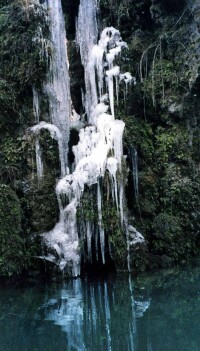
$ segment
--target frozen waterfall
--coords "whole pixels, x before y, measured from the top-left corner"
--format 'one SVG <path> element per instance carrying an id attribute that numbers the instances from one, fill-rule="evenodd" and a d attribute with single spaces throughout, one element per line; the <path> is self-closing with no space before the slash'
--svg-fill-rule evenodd
<path id="1" fill-rule="evenodd" d="M 76 213 L 83 193 L 86 187 L 96 186 L 98 217 L 98 229 L 95 233 L 96 251 L 99 239 L 102 263 L 105 264 L 105 232 L 102 218 L 103 200 L 101 181 L 107 171 L 110 179 L 113 201 L 117 208 L 122 227 L 124 226 L 124 188 L 122 176 L 122 167 L 123 151 L 122 140 L 125 125 L 123 121 L 115 119 L 115 97 L 118 102 L 119 83 L 123 80 L 126 86 L 133 80 L 129 72 L 121 73 L 119 65 L 115 65 L 115 60 L 128 45 L 121 38 L 120 32 L 113 27 L 109 27 L 104 29 L 98 42 L 98 31 L 96 14 L 97 8 L 97 0 L 80 0 L 79 11 L 76 28 L 76 40 L 79 47 L 85 74 L 85 91 L 83 100 L 88 124 L 79 131 L 79 141 L 77 145 L 72 147 L 75 158 L 72 174 L 69 174 L 68 163 L 68 147 L 71 110 L 71 103 L 64 17 L 62 11 L 61 0 L 47 0 L 44 5 L 50 11 L 50 20 L 51 40 L 53 48 L 51 62 L 47 79 L 44 85 L 44 91 L 48 96 L 49 104 L 50 123 L 39 122 L 39 98 L 37 92 L 33 87 L 34 114 L 39 123 L 31 129 L 36 136 L 36 155 L 38 171 L 38 177 L 42 178 L 43 167 L 41 159 L 41 152 L 39 142 L 39 135 L 41 128 L 49 131 L 52 138 L 56 139 L 58 144 L 61 168 L 61 179 L 57 182 L 56 191 L 60 212 L 60 220 L 51 231 L 41 234 L 49 252 L 44 258 L 57 264 L 61 270 L 66 269 L 71 275 L 76 276 L 80 274 L 80 246 L 77 225 Z M 86 235 L 88 254 L 91 260 L 91 244 L 94 228 L 91 222 L 86 222 Z"/>

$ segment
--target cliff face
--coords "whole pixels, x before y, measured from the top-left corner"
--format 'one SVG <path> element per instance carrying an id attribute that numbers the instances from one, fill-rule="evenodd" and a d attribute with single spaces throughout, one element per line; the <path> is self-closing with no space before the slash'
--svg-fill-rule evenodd
<path id="1" fill-rule="evenodd" d="M 129 45 L 129 50 L 125 65 L 136 78 L 137 83 L 132 91 L 126 107 L 126 117 L 122 116 L 126 122 L 125 143 L 128 151 L 132 145 L 138 151 L 139 173 L 139 196 L 134 198 L 134 182 L 129 177 L 128 194 L 128 204 L 135 217 L 136 225 L 148 240 L 148 252 L 142 256 L 137 250 L 134 257 L 136 265 L 143 269 L 150 264 L 155 265 L 166 265 L 177 260 L 184 260 L 198 251 L 199 219 L 198 207 L 199 193 L 199 78 L 199 1 L 195 1 L 189 4 L 184 1 L 153 1 L 136 2 L 132 5 L 127 1 L 120 2 L 100 1 L 104 24 L 111 23 L 118 26 L 124 35 Z M 133 162 L 129 155 L 130 173 L 134 176 Z"/>
<path id="2" fill-rule="evenodd" d="M 200 215 L 198 207 L 200 196 L 199 169 L 200 164 L 199 111 L 200 107 L 199 78 L 200 56 L 200 1 L 189 2 L 177 0 L 171 1 L 147 0 L 143 1 L 119 0 L 99 0 L 99 30 L 111 25 L 121 30 L 122 38 L 129 44 L 129 49 L 121 60 L 124 72 L 130 71 L 137 83 L 130 90 L 124 103 L 125 87 L 120 90 L 120 99 L 116 117 L 125 121 L 124 151 L 127 156 L 126 192 L 129 215 L 134 225 L 145 236 L 146 244 L 133 248 L 132 263 L 137 269 L 143 270 L 153 267 L 167 266 L 179 261 L 183 261 L 199 252 Z M 0 218 L 5 218 L 6 214 L 3 210 L 6 205 L 8 189 L 14 202 L 13 207 L 20 206 L 20 212 L 13 213 L 12 219 L 21 217 L 22 230 L 18 225 L 17 233 L 13 229 L 13 223 L 8 215 L 10 226 L 0 229 L 0 241 L 4 240 L 5 231 L 16 241 L 16 235 L 19 239 L 14 250 L 23 253 L 15 262 L 16 268 L 5 273 L 4 267 L 10 259 L 8 254 L 3 261 L 1 274 L 10 274 L 31 264 L 31 256 L 39 253 L 37 245 L 33 247 L 29 239 L 30 235 L 52 229 L 58 218 L 58 211 L 56 197 L 54 193 L 55 180 L 59 175 L 58 146 L 45 132 L 39 137 L 43 149 L 45 180 L 41 183 L 37 182 L 34 148 L 34 141 L 27 129 L 35 123 L 35 117 L 32 106 L 33 97 L 32 86 L 41 92 L 41 113 L 44 120 L 48 120 L 48 110 L 46 97 L 42 92 L 42 85 L 48 68 L 47 63 L 41 56 L 41 41 L 37 39 L 38 25 L 42 28 L 43 38 L 48 44 L 49 36 L 48 15 L 39 3 L 34 5 L 22 0 L 10 2 L 0 0 L 0 54 L 1 58 L 0 73 L 0 191 L 3 199 L 0 203 Z M 82 113 L 81 91 L 84 87 L 83 70 L 79 53 L 74 42 L 75 36 L 75 21 L 78 11 L 78 2 L 63 1 L 63 10 L 65 14 L 70 68 L 72 101 L 77 113 Z M 123 267 L 126 260 L 122 233 L 119 232 L 115 214 L 111 207 L 104 214 L 104 225 L 109 231 L 112 226 L 111 241 L 115 263 L 119 269 Z M 80 216 L 93 216 L 87 196 L 83 200 L 83 212 L 79 211 Z M 73 130 L 71 134 L 70 145 L 77 143 L 77 132 Z M 47 50 L 50 58 L 52 49 L 49 44 Z M 23 262 L 24 252 L 24 247 L 27 253 Z M 70 157 L 74 158 L 70 147 Z"/>

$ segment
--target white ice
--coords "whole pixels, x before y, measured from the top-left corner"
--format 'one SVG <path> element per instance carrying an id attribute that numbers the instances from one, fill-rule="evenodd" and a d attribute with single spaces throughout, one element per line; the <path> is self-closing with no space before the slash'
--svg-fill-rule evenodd
<path id="1" fill-rule="evenodd" d="M 44 90 L 48 97 L 51 123 L 40 122 L 32 128 L 38 139 L 41 129 L 47 129 L 53 138 L 58 141 L 62 178 L 57 182 L 56 191 L 60 212 L 60 219 L 52 231 L 42 234 L 49 249 L 49 254 L 45 258 L 51 260 L 53 255 L 61 270 L 67 267 L 75 277 L 80 274 L 80 253 L 76 219 L 76 211 L 86 186 L 97 185 L 98 231 L 103 264 L 105 261 L 105 232 L 102 219 L 103 207 L 103 198 L 101 180 L 104 176 L 105 172 L 109 172 L 116 206 L 120 213 L 122 227 L 124 219 L 124 188 L 122 176 L 122 166 L 123 150 L 122 141 L 125 124 L 120 120 L 115 120 L 114 106 L 116 94 L 118 100 L 119 80 L 124 80 L 126 85 L 132 80 L 131 76 L 127 71 L 123 76 L 120 71 L 120 67 L 115 64 L 115 60 L 121 53 L 123 49 L 127 49 L 127 44 L 122 41 L 120 32 L 113 27 L 105 28 L 102 33 L 98 42 L 98 30 L 96 14 L 97 10 L 97 0 L 80 0 L 79 12 L 77 21 L 76 38 L 79 47 L 85 74 L 85 94 L 82 92 L 87 118 L 88 126 L 79 130 L 79 143 L 72 148 L 75 158 L 73 174 L 68 174 L 67 160 L 70 120 L 76 122 L 80 119 L 76 116 L 72 117 L 67 54 L 65 26 L 62 10 L 61 0 L 45 0 L 45 6 L 50 12 L 51 43 L 54 49 L 52 55 L 52 62 L 47 80 L 44 86 Z M 87 235 L 88 255 L 91 260 L 91 227 L 87 222 Z M 37 98 L 36 91 L 33 91 L 34 97 L 35 114 L 37 115 Z M 116 178 L 119 171 L 119 180 Z M 94 242 L 98 243 L 97 236 Z"/>

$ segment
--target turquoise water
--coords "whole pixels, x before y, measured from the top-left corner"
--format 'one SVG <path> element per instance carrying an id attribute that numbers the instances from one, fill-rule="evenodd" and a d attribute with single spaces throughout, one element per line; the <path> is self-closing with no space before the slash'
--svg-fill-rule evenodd
<path id="1" fill-rule="evenodd" d="M 107 279 L 89 279 L 69 281 L 61 284 L 55 283 L 48 284 L 38 283 L 32 286 L 11 287 L 0 285 L 0 351 L 85 351 L 200 351 L 200 268 L 193 268 L 188 268 L 163 271 L 155 274 L 150 274 L 134 278 L 120 276 Z"/>

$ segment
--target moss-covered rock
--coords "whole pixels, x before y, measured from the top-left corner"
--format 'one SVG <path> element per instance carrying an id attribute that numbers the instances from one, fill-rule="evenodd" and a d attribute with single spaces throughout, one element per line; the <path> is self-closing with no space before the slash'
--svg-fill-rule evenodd
<path id="1" fill-rule="evenodd" d="M 27 213 L 29 230 L 33 233 L 40 233 L 51 230 L 54 226 L 58 220 L 58 208 L 57 199 L 55 193 L 54 182 L 51 177 L 47 177 L 39 183 L 32 183 L 32 185 L 29 189 L 25 196 L 26 201 L 25 205 Z"/>
<path id="2" fill-rule="evenodd" d="M 0 276 L 10 276 L 14 274 L 19 274 L 24 266 L 24 242 L 20 234 L 21 230 L 21 213 L 20 202 L 15 192 L 9 187 L 5 185 L 1 184 L 0 187 L 0 224 L 1 222 L 0 231 Z"/>
<path id="3" fill-rule="evenodd" d="M 198 141 L 199 129 L 199 69 L 200 65 L 198 44 L 199 40 L 199 8 L 196 1 L 187 6 L 185 1 L 146 1 L 140 4 L 136 0 L 131 8 L 129 1 L 117 2 L 102 0 L 99 5 L 104 17 L 104 26 L 113 25 L 121 28 L 123 39 L 128 42 L 129 48 L 122 63 L 122 69 L 130 71 L 136 78 L 137 83 L 130 91 L 126 104 L 123 103 L 123 87 L 121 87 L 120 103 L 116 116 L 126 122 L 124 139 L 125 150 L 130 170 L 130 174 L 127 189 L 128 204 L 130 215 L 135 217 L 134 225 L 146 237 L 146 246 L 139 246 L 132 250 L 131 254 L 134 266 L 141 270 L 172 265 L 176 262 L 195 255 L 199 252 L 199 232 L 197 203 L 200 199 L 199 188 L 199 145 Z M 137 197 L 134 190 L 135 165 L 132 165 L 131 150 L 137 151 L 138 159 L 139 195 Z"/>

